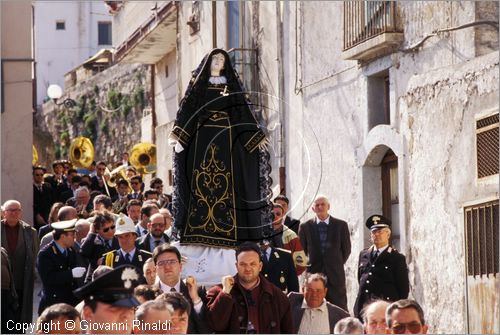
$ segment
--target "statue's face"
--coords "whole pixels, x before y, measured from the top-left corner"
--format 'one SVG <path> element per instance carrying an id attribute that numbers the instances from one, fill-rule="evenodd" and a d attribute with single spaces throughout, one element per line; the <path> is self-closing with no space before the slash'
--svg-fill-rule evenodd
<path id="1" fill-rule="evenodd" d="M 224 68 L 225 56 L 221 53 L 217 53 L 212 56 L 211 65 L 211 73 L 216 72 L 220 73 Z"/>

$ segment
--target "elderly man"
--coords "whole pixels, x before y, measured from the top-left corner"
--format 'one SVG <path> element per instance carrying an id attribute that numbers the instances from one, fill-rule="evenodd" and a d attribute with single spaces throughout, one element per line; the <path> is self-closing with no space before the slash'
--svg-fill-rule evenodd
<path id="1" fill-rule="evenodd" d="M 70 305 L 75 306 L 78 302 L 72 291 L 77 288 L 77 283 L 76 279 L 84 276 L 86 269 L 78 266 L 76 254 L 73 248 L 75 231 L 75 226 L 76 220 L 66 221 L 52 223 L 54 240 L 40 251 L 37 258 L 37 269 L 43 284 L 42 295 L 39 306 L 38 314 L 41 314 L 45 308 L 56 303 L 66 303 Z"/>
<path id="2" fill-rule="evenodd" d="M 151 216 L 149 220 L 148 227 L 148 233 L 138 240 L 138 248 L 151 252 L 157 247 L 163 244 L 170 242 L 170 238 L 165 234 L 165 230 L 167 225 L 166 219 L 161 213 L 156 213 Z"/>
<path id="3" fill-rule="evenodd" d="M 222 278 L 222 285 L 213 286 L 207 293 L 208 307 L 207 318 L 209 326 L 216 332 L 231 333 L 296 333 L 292 318 L 290 303 L 282 291 L 271 283 L 260 274 L 263 265 L 261 260 L 259 247 L 255 243 L 243 242 L 236 251 L 236 262 L 237 272 L 235 276 L 227 275 Z"/>
<path id="4" fill-rule="evenodd" d="M 130 334 L 133 330 L 134 314 L 134 310 L 139 304 L 133 293 L 134 287 L 139 284 L 140 276 L 135 267 L 128 265 L 123 265 L 101 275 L 74 292 L 77 297 L 84 300 L 84 304 L 82 314 L 85 322 L 82 322 L 82 330 L 92 334 Z M 93 325 L 92 329 L 88 328 Z"/>
<path id="5" fill-rule="evenodd" d="M 301 224 L 299 228 L 299 236 L 305 251 L 309 259 L 310 266 L 307 271 L 311 273 L 324 273 L 327 277 L 327 285 L 328 291 L 326 299 L 333 304 L 347 311 L 347 300 L 344 265 L 348 258 L 351 252 L 351 245 L 349 229 L 346 222 L 333 217 L 329 215 L 330 204 L 328 200 L 325 196 L 317 196 L 311 209 L 316 213 L 316 217 Z"/>
<path id="6" fill-rule="evenodd" d="M 155 283 L 156 275 L 156 269 L 155 264 L 153 260 L 153 258 L 148 258 L 145 262 L 143 266 L 143 273 L 145 278 L 148 285 L 152 285 Z"/>
<path id="7" fill-rule="evenodd" d="M 361 251 L 359 257 L 358 274 L 359 288 L 354 310 L 354 315 L 360 319 L 360 312 L 366 302 L 371 300 L 380 299 L 387 301 L 394 301 L 408 297 L 409 289 L 408 269 L 406 263 L 405 256 L 390 246 L 389 242 L 391 234 L 391 224 L 390 220 L 381 215 L 372 215 L 367 220 L 365 224 L 371 232 L 371 237 L 373 245 L 368 248 Z"/>
<path id="8" fill-rule="evenodd" d="M 35 263 L 38 252 L 39 244 L 38 238 L 36 230 L 27 223 L 21 220 L 22 216 L 22 212 L 21 203 L 15 200 L 7 200 L 3 206 L 3 219 L 1 222 L 1 246 L 7 249 L 8 259 L 12 267 L 13 279 L 18 298 L 19 305 L 15 317 L 15 322 L 28 323 L 32 323 L 33 294 L 35 271 Z"/>
<path id="9" fill-rule="evenodd" d="M 428 327 L 425 322 L 424 313 L 420 305 L 416 301 L 408 299 L 402 299 L 393 303 L 387 308 L 386 313 L 387 333 L 398 334 L 410 333 L 413 334 L 427 334 Z"/>
<path id="10" fill-rule="evenodd" d="M 367 334 L 382 334 L 386 332 L 386 323 L 385 314 L 386 310 L 390 303 L 383 300 L 376 300 L 366 305 L 361 312 L 362 319 L 364 326 L 364 332 Z"/>
<path id="11" fill-rule="evenodd" d="M 333 333 L 336 334 L 363 334 L 364 332 L 363 325 L 360 321 L 360 320 L 354 317 L 347 317 L 338 321 L 336 325 Z"/>
<path id="12" fill-rule="evenodd" d="M 67 204 L 73 207 L 77 210 L 78 216 L 80 218 L 88 218 L 89 214 L 92 210 L 92 203 L 90 200 L 90 192 L 88 188 L 84 186 L 76 188 L 74 197 L 67 200 Z"/>
<path id="13" fill-rule="evenodd" d="M 350 316 L 347 312 L 339 307 L 327 302 L 325 298 L 327 293 L 326 278 L 323 274 L 318 273 L 306 275 L 303 285 L 303 293 L 291 292 L 287 295 L 290 301 L 294 323 L 299 334 L 326 334 L 333 333 L 335 325 L 340 319 Z"/>

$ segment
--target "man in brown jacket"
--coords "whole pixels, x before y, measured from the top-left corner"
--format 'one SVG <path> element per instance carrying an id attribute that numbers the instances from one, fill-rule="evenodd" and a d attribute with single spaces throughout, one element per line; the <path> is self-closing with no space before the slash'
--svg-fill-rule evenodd
<path id="1" fill-rule="evenodd" d="M 226 276 L 222 278 L 222 285 L 212 287 L 207 294 L 208 307 L 207 318 L 209 326 L 217 333 L 295 333 L 289 301 L 283 293 L 260 274 L 263 265 L 260 256 L 260 249 L 255 243 L 245 242 L 236 250 L 236 260 L 237 274 L 233 276 Z"/>

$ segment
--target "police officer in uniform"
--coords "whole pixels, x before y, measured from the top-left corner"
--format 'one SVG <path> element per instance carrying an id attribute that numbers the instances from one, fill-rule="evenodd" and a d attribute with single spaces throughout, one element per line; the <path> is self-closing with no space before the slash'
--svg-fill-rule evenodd
<path id="1" fill-rule="evenodd" d="M 74 292 L 77 298 L 84 300 L 84 304 L 82 312 L 83 319 L 81 325 L 81 329 L 87 333 L 94 334 L 102 333 L 109 334 L 126 334 L 134 332 L 139 333 L 141 329 L 134 329 L 133 319 L 135 319 L 134 310 L 141 303 L 133 296 L 133 291 L 135 287 L 142 283 L 140 274 L 137 268 L 131 265 L 123 265 L 117 267 L 110 271 L 103 274 Z"/>
<path id="2" fill-rule="evenodd" d="M 373 245 L 368 248 L 361 251 L 359 257 L 358 273 L 359 289 L 354 308 L 354 316 L 361 318 L 361 311 L 365 304 L 375 299 L 381 299 L 387 301 L 395 301 L 408 298 L 409 289 L 408 268 L 407 268 L 405 256 L 392 247 L 389 242 L 391 234 L 391 221 L 387 218 L 381 215 L 372 215 L 367 220 L 365 224 L 371 232 L 371 237 Z"/>
<path id="3" fill-rule="evenodd" d="M 295 292 L 299 292 L 299 286 L 298 279 L 293 260 L 291 255 L 291 251 L 284 249 L 272 247 L 268 240 L 262 240 L 261 245 L 263 267 L 261 271 L 265 278 L 286 293 L 293 291 Z"/>
<path id="4" fill-rule="evenodd" d="M 77 279 L 84 276 L 86 269 L 83 267 L 78 267 L 77 256 L 73 248 L 75 232 L 75 226 L 77 219 L 52 223 L 54 240 L 40 251 L 37 258 L 37 269 L 43 285 L 42 296 L 37 314 L 41 314 L 46 307 L 58 303 L 66 303 L 74 306 L 79 302 L 71 291 L 77 288 Z"/>
<path id="5" fill-rule="evenodd" d="M 136 241 L 137 235 L 136 228 L 132 220 L 127 216 L 121 214 L 116 217 L 115 224 L 116 227 L 115 232 L 115 236 L 119 243 L 120 249 L 111 251 L 107 253 L 103 254 L 103 260 L 99 263 L 109 266 L 113 268 L 122 265 L 130 264 L 136 266 L 142 277 L 143 274 L 143 266 L 146 260 L 152 256 L 152 254 L 144 250 L 136 248 Z"/>

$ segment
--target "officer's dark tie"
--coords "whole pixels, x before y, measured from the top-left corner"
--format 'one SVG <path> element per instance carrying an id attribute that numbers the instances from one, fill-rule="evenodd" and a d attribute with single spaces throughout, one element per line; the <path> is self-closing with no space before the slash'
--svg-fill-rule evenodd
<path id="1" fill-rule="evenodd" d="M 131 263 L 130 255 L 131 254 L 127 253 L 126 252 L 125 259 L 127 263 Z"/>
<path id="2" fill-rule="evenodd" d="M 325 221 L 320 221 L 317 226 L 318 228 L 319 235 L 320 241 L 320 246 L 323 253 L 325 252 L 327 245 L 327 240 L 328 226 Z"/>
<path id="3" fill-rule="evenodd" d="M 377 258 L 379 254 L 379 250 L 377 248 L 373 253 L 372 251 L 371 258 L 371 262 L 374 262 Z"/>

